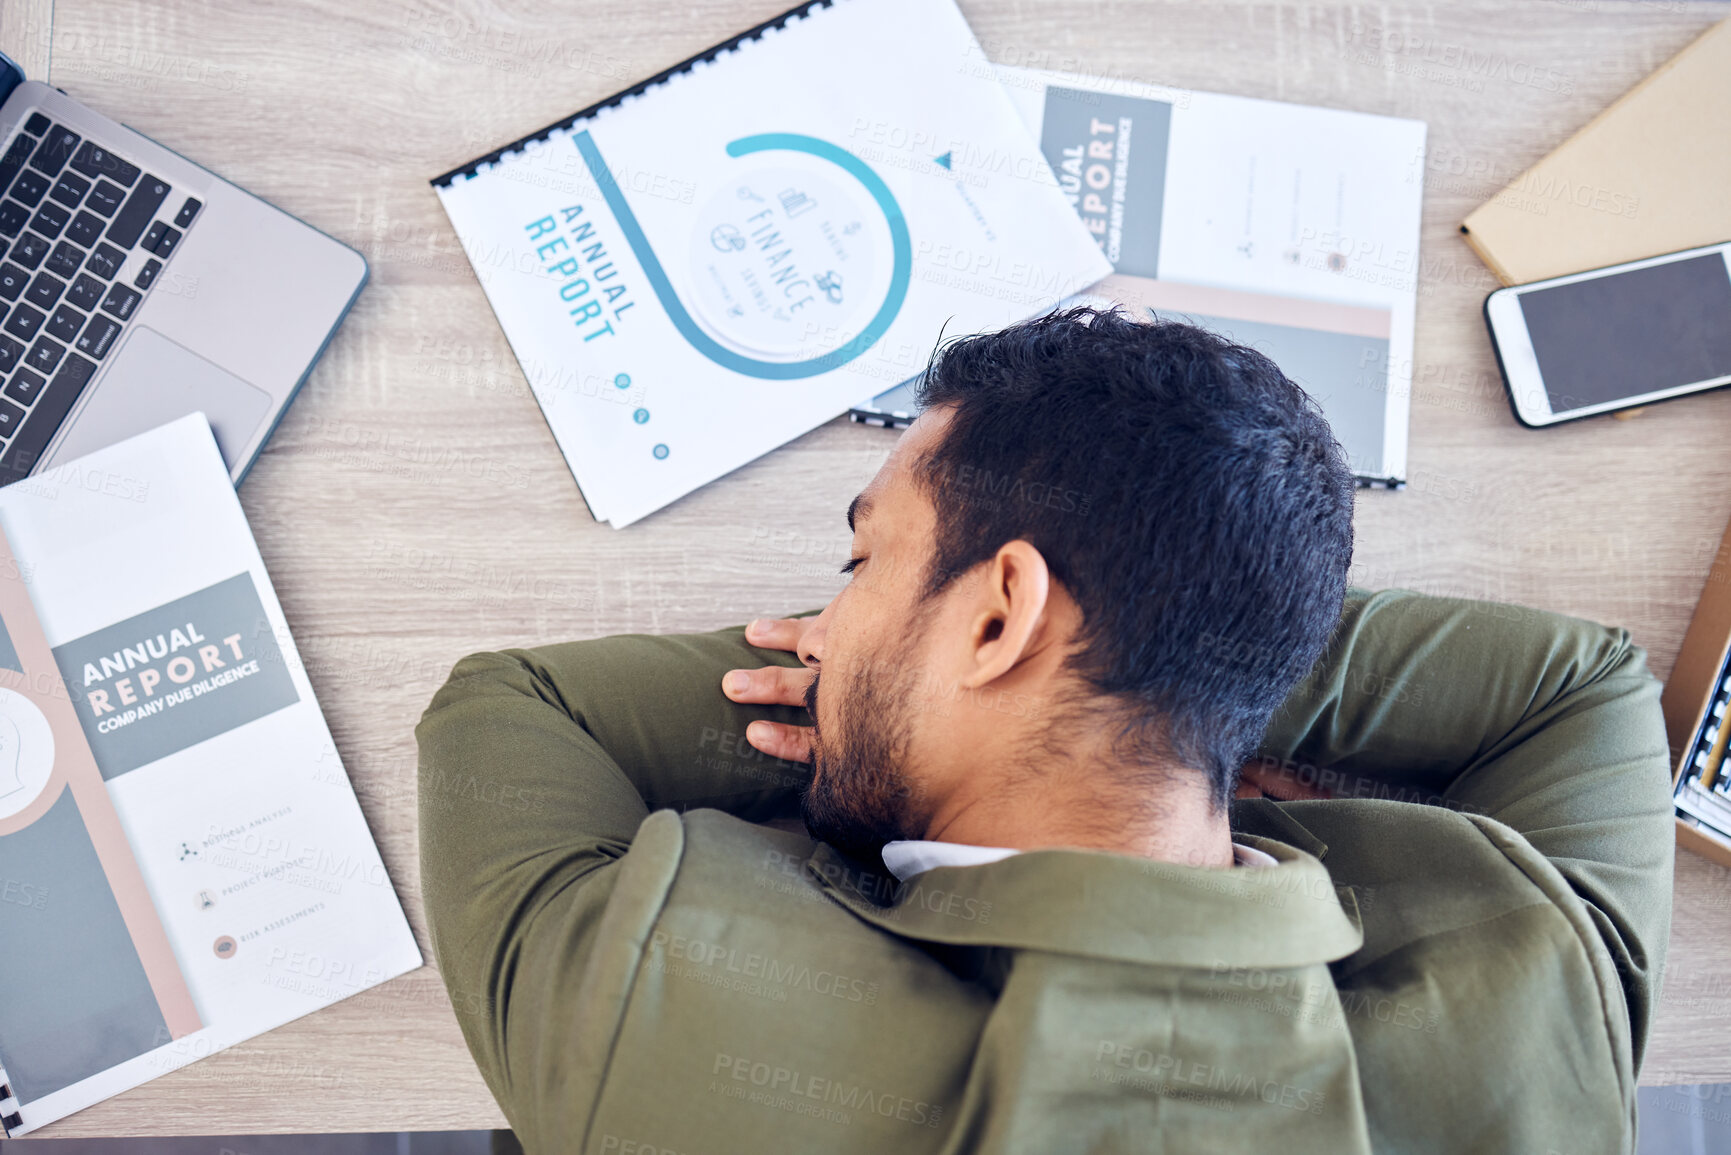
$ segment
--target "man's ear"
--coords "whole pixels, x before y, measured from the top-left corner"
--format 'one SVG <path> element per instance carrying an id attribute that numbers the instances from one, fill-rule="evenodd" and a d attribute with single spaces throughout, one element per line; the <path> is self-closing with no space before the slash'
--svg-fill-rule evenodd
<path id="1" fill-rule="evenodd" d="M 1004 544 L 987 564 L 969 634 L 971 665 L 959 684 L 964 688 L 973 689 L 988 685 L 1014 668 L 1036 647 L 1046 621 L 1052 579 L 1042 554 L 1029 542 L 1017 540 Z"/>

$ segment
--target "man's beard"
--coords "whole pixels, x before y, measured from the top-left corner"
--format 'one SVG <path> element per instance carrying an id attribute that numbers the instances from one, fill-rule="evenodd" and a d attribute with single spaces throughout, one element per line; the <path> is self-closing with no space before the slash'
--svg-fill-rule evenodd
<path id="1" fill-rule="evenodd" d="M 817 699 L 821 674 L 813 678 L 806 692 L 806 703 L 813 725 L 811 742 L 813 779 L 802 798 L 802 815 L 810 835 L 859 860 L 876 861 L 885 842 L 918 836 L 913 813 L 914 793 L 905 762 L 913 715 L 917 675 L 904 659 L 911 646 L 906 645 L 888 661 L 873 660 L 864 665 L 839 705 L 835 732 L 824 732 L 818 723 Z"/>

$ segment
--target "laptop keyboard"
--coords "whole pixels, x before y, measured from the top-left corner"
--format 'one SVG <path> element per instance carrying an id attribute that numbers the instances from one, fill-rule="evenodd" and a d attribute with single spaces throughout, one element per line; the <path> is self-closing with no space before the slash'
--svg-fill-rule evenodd
<path id="1" fill-rule="evenodd" d="M 202 207 L 197 198 L 173 196 L 170 184 L 38 112 L 31 115 L 0 157 L 0 348 L 0 486 L 28 475 L 105 357 L 109 354 Z M 125 280 L 119 275 L 135 250 L 148 258 Z"/>

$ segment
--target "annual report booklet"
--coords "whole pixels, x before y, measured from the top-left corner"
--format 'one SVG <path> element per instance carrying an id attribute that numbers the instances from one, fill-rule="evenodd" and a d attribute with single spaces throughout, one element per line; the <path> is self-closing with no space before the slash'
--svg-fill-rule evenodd
<path id="1" fill-rule="evenodd" d="M 195 414 L 0 490 L 0 1128 L 15 1136 L 420 966 L 420 954 L 333 744 L 208 424 Z"/>
<path id="2" fill-rule="evenodd" d="M 1062 192 L 1116 272 L 1084 295 L 1087 303 L 1123 305 L 1137 313 L 1193 322 L 1260 350 L 1318 401 L 1361 484 L 1400 486 L 1406 472 L 1426 124 L 1419 121 L 1148 85 L 1125 80 L 992 66 L 1044 150 Z M 854 408 L 856 420 L 901 426 L 915 416 L 914 397 L 899 387 Z"/>
<path id="3" fill-rule="evenodd" d="M 1116 271 L 1088 295 L 1206 327 L 1263 352 L 1319 403 L 1360 482 L 1399 486 L 1406 477 L 1426 125 L 1419 121 L 1113 80 L 999 67 L 1006 89 L 1038 136 L 1065 195 Z"/>
<path id="4" fill-rule="evenodd" d="M 623 527 L 844 411 L 854 402 L 918 375 L 940 337 L 992 330 L 1043 311 L 1113 271 L 1071 206 L 952 0 L 815 0 L 626 91 L 434 180 L 434 186 L 594 516 Z"/>

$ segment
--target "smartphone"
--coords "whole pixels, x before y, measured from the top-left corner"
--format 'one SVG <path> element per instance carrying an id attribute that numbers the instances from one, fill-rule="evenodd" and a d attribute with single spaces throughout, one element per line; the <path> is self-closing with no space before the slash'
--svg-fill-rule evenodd
<path id="1" fill-rule="evenodd" d="M 1539 427 L 1642 405 L 1731 384 L 1731 242 L 1495 290 L 1486 297 L 1484 313 L 1514 415 L 1524 426 Z"/>

